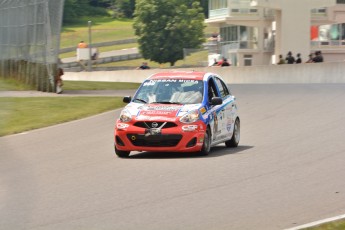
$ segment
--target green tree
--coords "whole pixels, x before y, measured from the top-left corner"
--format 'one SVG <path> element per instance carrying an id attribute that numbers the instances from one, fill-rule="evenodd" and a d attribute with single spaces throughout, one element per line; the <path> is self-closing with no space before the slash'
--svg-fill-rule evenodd
<path id="1" fill-rule="evenodd" d="M 206 18 L 208 18 L 208 11 L 209 9 L 208 4 L 208 0 L 200 0 L 200 4 L 203 9 L 203 11 L 205 15 Z"/>
<path id="2" fill-rule="evenodd" d="M 170 63 L 171 66 L 174 66 L 175 62 L 183 59 L 183 48 L 200 48 L 204 40 L 204 18 L 205 20 L 202 7 L 200 7 L 200 1 L 192 0 L 137 0 L 134 16 L 134 25 L 135 33 L 138 37 L 139 48 L 143 58 L 160 63 Z"/>

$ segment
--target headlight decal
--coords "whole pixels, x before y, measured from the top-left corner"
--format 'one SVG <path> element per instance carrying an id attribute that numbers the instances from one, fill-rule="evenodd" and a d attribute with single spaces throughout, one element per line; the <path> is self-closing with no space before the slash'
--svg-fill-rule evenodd
<path id="1" fill-rule="evenodd" d="M 198 109 L 194 109 L 196 110 L 193 110 L 186 114 L 180 118 L 180 122 L 185 123 L 192 123 L 198 121 L 200 118 L 199 110 Z"/>
<path id="2" fill-rule="evenodd" d="M 119 118 L 121 122 L 130 122 L 132 120 L 132 116 L 129 110 L 125 109 L 121 111 L 120 118 Z"/>

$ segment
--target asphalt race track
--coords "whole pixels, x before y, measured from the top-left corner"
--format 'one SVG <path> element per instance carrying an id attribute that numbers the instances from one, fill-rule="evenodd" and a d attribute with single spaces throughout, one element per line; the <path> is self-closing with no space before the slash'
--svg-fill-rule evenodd
<path id="1" fill-rule="evenodd" d="M 201 157 L 195 154 L 171 153 L 135 153 L 128 159 L 117 158 L 113 151 L 113 126 L 119 111 L 113 111 L 85 119 L 25 133 L 0 138 L 0 230 L 24 229 L 37 230 L 47 229 L 96 230 L 221 230 L 225 229 L 256 230 L 284 229 L 335 216 L 345 214 L 345 84 L 247 85 L 232 85 L 232 93 L 237 96 L 241 118 L 241 139 L 239 148 L 229 150 L 222 145 L 216 146 L 208 157 Z"/>

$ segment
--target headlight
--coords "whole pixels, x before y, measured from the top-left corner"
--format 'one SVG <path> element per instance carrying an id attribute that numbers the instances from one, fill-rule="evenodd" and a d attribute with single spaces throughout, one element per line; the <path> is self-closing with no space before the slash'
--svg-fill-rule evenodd
<path id="1" fill-rule="evenodd" d="M 185 115 L 180 118 L 180 122 L 185 123 L 191 123 L 195 122 L 199 120 L 199 111 L 197 110 L 192 110 L 192 111 Z"/>
<path id="2" fill-rule="evenodd" d="M 121 122 L 130 122 L 132 118 L 132 117 L 130 113 L 127 109 L 126 109 L 122 110 L 122 111 L 120 115 L 120 118 L 119 118 Z"/>

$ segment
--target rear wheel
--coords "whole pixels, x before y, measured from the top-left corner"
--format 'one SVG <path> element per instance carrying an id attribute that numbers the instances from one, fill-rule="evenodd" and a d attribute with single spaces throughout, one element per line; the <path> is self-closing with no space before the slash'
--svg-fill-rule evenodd
<path id="1" fill-rule="evenodd" d="M 226 147 L 237 147 L 239 143 L 240 139 L 240 120 L 237 118 L 234 124 L 234 129 L 233 134 L 231 139 L 225 142 Z"/>
<path id="2" fill-rule="evenodd" d="M 207 129 L 204 136 L 204 140 L 202 148 L 200 152 L 203 155 L 208 155 L 211 149 L 211 137 L 210 130 L 208 127 Z"/>
<path id="3" fill-rule="evenodd" d="M 130 152 L 131 151 L 124 151 L 117 149 L 116 144 L 115 147 L 115 152 L 118 157 L 123 158 L 127 158 L 129 156 Z"/>

